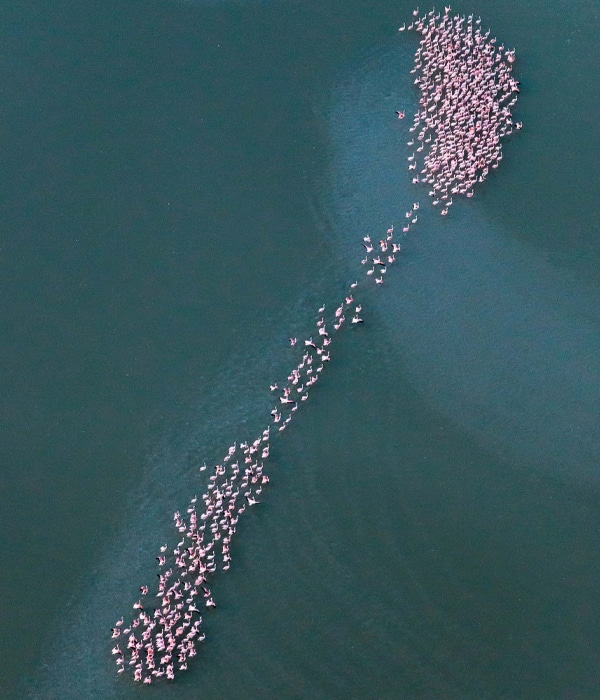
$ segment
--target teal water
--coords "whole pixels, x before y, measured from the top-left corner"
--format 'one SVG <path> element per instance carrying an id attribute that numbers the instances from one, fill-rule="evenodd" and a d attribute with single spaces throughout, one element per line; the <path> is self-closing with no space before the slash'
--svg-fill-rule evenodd
<path id="1" fill-rule="evenodd" d="M 140 583 L 154 578 L 154 551 L 168 533 L 171 513 L 202 488 L 195 467 L 263 426 L 270 401 L 266 385 L 289 367 L 286 338 L 309 329 L 317 305 L 336 299 L 357 270 L 360 234 L 388 226 L 412 199 L 394 109 L 415 103 L 408 76 L 413 39 L 394 33 L 413 7 L 398 2 L 160 2 L 110 3 L 13 1 L 0 7 L 2 183 L 0 394 L 2 608 L 0 681 L 4 698 L 127 698 L 144 691 L 114 674 L 108 630 L 131 602 Z M 445 222 L 430 217 L 406 244 L 404 261 L 379 295 L 369 298 L 365 327 L 343 338 L 306 410 L 273 447 L 272 486 L 263 506 L 241 526 L 232 571 L 214 586 L 220 605 L 207 621 L 207 640 L 191 669 L 160 696 L 230 698 L 597 698 L 599 653 L 598 346 L 597 128 L 598 10 L 594 3 L 480 2 L 453 8 L 482 15 L 484 24 L 517 51 L 516 71 L 524 86 L 516 111 L 527 127 L 506 146 L 502 168 Z"/>

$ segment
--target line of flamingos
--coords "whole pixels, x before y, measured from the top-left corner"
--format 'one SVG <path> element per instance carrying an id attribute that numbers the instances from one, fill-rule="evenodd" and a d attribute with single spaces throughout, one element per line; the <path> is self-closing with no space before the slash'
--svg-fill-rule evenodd
<path id="1" fill-rule="evenodd" d="M 293 366 L 286 379 L 269 385 L 274 399 L 270 420 L 254 439 L 232 444 L 218 465 L 199 467 L 207 481 L 203 495 L 193 497 L 184 512 L 176 511 L 173 518 L 179 541 L 173 546 L 164 543 L 157 554 L 158 582 L 156 591 L 143 584 L 138 601 L 133 604 L 133 616 L 118 620 L 112 630 L 113 653 L 118 673 L 131 672 L 134 680 L 148 685 L 161 679 L 174 679 L 177 673 L 186 670 L 204 636 L 201 616 L 216 605 L 209 585 L 217 572 L 231 569 L 233 541 L 242 513 L 259 503 L 270 479 L 265 470 L 271 439 L 288 427 L 296 412 L 305 403 L 329 362 L 337 334 L 347 327 L 363 324 L 362 306 L 357 296 L 368 287 L 380 287 L 402 251 L 401 239 L 418 223 L 419 201 L 408 208 L 403 225 L 392 226 L 379 236 L 364 235 L 361 277 L 351 283 L 337 304 L 319 307 L 311 336 L 304 339 L 290 338 Z M 406 158 L 413 184 L 426 186 L 433 206 L 438 207 L 441 215 L 447 215 L 456 196 L 472 197 L 477 183 L 481 183 L 502 159 L 501 140 L 523 125 L 512 121 L 512 111 L 520 86 L 511 73 L 516 54 L 482 31 L 480 18 L 451 15 L 450 6 L 441 13 L 430 12 L 420 18 L 416 9 L 410 24 L 401 26 L 399 31 L 414 31 L 421 37 L 411 72 L 420 94 L 419 107 L 411 125 L 404 131 L 411 154 Z M 397 111 L 398 119 L 404 119 L 404 112 Z"/>

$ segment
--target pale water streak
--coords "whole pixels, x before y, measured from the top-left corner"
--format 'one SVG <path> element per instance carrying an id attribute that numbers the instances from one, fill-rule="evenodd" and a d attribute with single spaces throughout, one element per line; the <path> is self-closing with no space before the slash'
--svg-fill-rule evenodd
<path id="1" fill-rule="evenodd" d="M 172 540 L 172 508 L 184 508 L 191 494 L 204 492 L 209 472 L 201 473 L 198 468 L 204 463 L 213 464 L 222 458 L 223 446 L 255 436 L 269 421 L 273 398 L 268 389 L 269 382 L 288 373 L 292 354 L 287 339 L 288 335 L 304 336 L 312 327 L 316 299 L 335 299 L 349 275 L 343 260 L 334 258 L 324 262 L 311 280 L 311 285 L 290 309 L 276 309 L 267 323 L 262 322 L 263 336 L 249 335 L 246 343 L 233 350 L 219 373 L 197 378 L 196 405 L 188 407 L 182 424 L 177 425 L 148 458 L 150 467 L 127 501 L 122 531 L 106 550 L 79 595 L 67 602 L 68 615 L 47 640 L 47 653 L 36 677 L 29 685 L 27 695 L 32 698 L 120 697 L 130 692 L 129 684 L 116 676 L 114 664 L 107 653 L 107 634 L 118 615 L 129 608 L 141 581 L 150 581 L 155 574 L 153 563 L 158 542 Z M 199 664 L 211 663 L 211 638 L 195 662 Z M 214 623 L 207 612 L 204 616 L 208 636 L 214 636 Z M 271 440 L 276 452 L 281 441 L 275 432 Z M 277 482 L 277 458 L 271 477 Z M 232 551 L 235 555 L 241 545 L 236 541 Z M 219 590 L 219 577 L 210 587 Z"/>
<path id="2" fill-rule="evenodd" d="M 458 205 L 445 220 L 421 206 L 419 228 L 407 237 L 401 270 L 392 290 L 377 300 L 380 321 L 387 326 L 391 341 L 413 383 L 432 405 L 472 433 L 498 455 L 521 460 L 524 466 L 550 470 L 572 479 L 600 481 L 600 365 L 596 356 L 600 343 L 600 294 L 591 284 L 548 262 L 537 250 L 508 236 L 499 226 L 488 222 L 476 198 Z M 410 186 L 405 172 L 397 165 L 407 158 L 408 126 L 394 119 L 393 105 L 407 106 L 398 96 L 404 49 L 395 47 L 369 59 L 338 86 L 331 118 L 333 177 L 330 187 L 332 214 L 339 224 L 340 243 L 348 255 L 361 255 L 356 242 L 380 220 L 402 221 L 403 204 L 426 194 L 426 186 Z M 493 187 L 497 177 L 512 177 L 502 169 L 483 187 Z M 535 137 L 514 133 L 512 140 Z"/>

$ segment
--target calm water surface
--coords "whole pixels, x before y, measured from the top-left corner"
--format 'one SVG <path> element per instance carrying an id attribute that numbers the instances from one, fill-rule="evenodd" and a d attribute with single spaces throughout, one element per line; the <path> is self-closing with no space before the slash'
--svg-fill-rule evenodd
<path id="1" fill-rule="evenodd" d="M 130 698 L 146 691 L 115 675 L 108 630 L 132 602 L 139 585 L 154 578 L 154 551 L 169 532 L 171 513 L 203 488 L 196 467 L 263 427 L 270 405 L 267 384 L 289 370 L 288 335 L 308 333 L 318 304 L 333 303 L 357 272 L 360 236 L 387 228 L 415 198 L 404 166 L 405 138 L 393 110 L 416 104 L 408 75 L 415 39 L 395 34 L 413 5 L 385 0 L 347 2 L 116 2 L 11 0 L 0 7 L 1 126 L 0 385 L 0 542 L 3 555 L 0 695 L 9 698 Z M 457 12 L 473 12 L 519 55 L 516 71 L 523 84 L 517 115 L 527 127 L 507 145 L 501 169 L 445 222 L 430 215 L 405 246 L 404 263 L 366 303 L 368 324 L 340 340 L 329 371 L 290 430 L 274 443 L 269 496 L 241 527 L 231 573 L 214 584 L 219 608 L 207 621 L 207 640 L 190 671 L 155 695 L 184 698 L 594 698 L 598 697 L 600 545 L 599 324 L 598 112 L 600 96 L 590 83 L 600 69 L 597 42 L 600 12 L 592 1 L 533 3 L 479 1 L 453 6 Z"/>

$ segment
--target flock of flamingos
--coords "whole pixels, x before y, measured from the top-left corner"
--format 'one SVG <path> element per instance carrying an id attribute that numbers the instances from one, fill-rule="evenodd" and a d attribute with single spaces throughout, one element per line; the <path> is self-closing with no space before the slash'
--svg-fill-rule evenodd
<path id="1" fill-rule="evenodd" d="M 112 629 L 113 653 L 118 673 L 131 672 L 135 681 L 147 684 L 175 677 L 176 673 L 186 670 L 205 636 L 202 631 L 202 615 L 216 605 L 209 586 L 217 570 L 228 571 L 232 562 L 233 539 L 243 512 L 259 503 L 269 479 L 264 467 L 269 455 L 270 438 L 286 429 L 327 366 L 336 335 L 346 326 L 363 323 L 357 292 L 368 285 L 382 286 L 401 249 L 400 239 L 418 222 L 419 202 L 413 202 L 401 227 L 392 226 L 380 237 L 363 236 L 362 279 L 351 283 L 338 305 L 331 310 L 319 307 L 312 338 L 289 340 L 297 359 L 286 380 L 270 385 L 274 403 L 268 425 L 254 440 L 231 444 L 220 463 L 209 469 L 202 465 L 200 472 L 209 471 L 207 489 L 201 496 L 192 498 L 185 512 L 174 512 L 174 524 L 179 540 L 175 546 L 161 545 L 157 558 L 159 570 L 157 590 L 142 585 L 138 602 L 133 603 L 133 617 L 121 617 Z M 441 215 L 447 215 L 456 195 L 473 196 L 475 185 L 485 180 L 491 169 L 497 168 L 502 158 L 501 140 L 523 125 L 513 122 L 511 110 L 517 100 L 518 82 L 511 76 L 515 54 L 481 29 L 481 18 L 452 16 L 449 6 L 443 12 L 432 11 L 421 17 L 416 9 L 410 24 L 401 26 L 399 31 L 415 31 L 421 36 L 412 74 L 420 93 L 419 107 L 411 125 L 406 130 L 409 148 L 408 167 L 414 184 L 426 184 L 433 205 L 438 207 Z M 404 112 L 398 111 L 398 119 L 405 119 Z"/>

